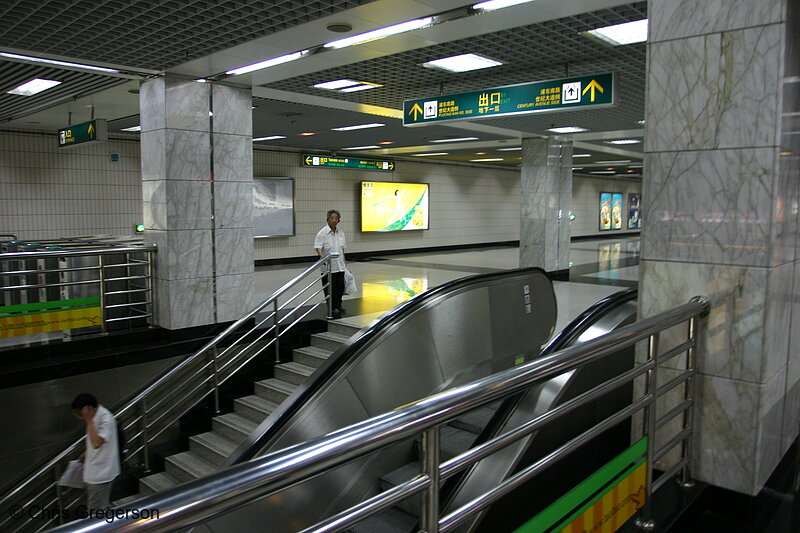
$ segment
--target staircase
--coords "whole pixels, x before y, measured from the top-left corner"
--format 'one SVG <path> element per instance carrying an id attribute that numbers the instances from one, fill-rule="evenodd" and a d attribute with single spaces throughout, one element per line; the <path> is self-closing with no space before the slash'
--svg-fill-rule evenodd
<path id="1" fill-rule="evenodd" d="M 139 478 L 139 493 L 113 502 L 114 506 L 118 507 L 147 495 L 160 492 L 186 482 L 203 477 L 217 471 L 238 445 L 242 443 L 262 421 L 268 417 L 298 386 L 305 382 L 328 357 L 360 329 L 360 325 L 350 324 L 345 320 L 328 321 L 328 331 L 311 335 L 311 346 L 293 349 L 292 361 L 275 365 L 273 378 L 265 379 L 254 383 L 254 394 L 234 399 L 234 412 L 215 416 L 212 420 L 212 431 L 194 435 L 189 438 L 189 450 L 165 457 L 165 471 Z"/>

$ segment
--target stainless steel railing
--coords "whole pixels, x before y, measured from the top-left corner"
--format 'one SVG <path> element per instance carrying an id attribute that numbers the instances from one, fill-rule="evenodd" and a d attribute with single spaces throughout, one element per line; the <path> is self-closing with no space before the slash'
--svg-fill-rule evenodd
<path id="1" fill-rule="evenodd" d="M 100 309 L 100 329 L 104 334 L 112 325 L 124 323 L 132 324 L 138 320 L 145 324 L 152 315 L 153 294 L 152 273 L 152 255 L 157 251 L 154 244 L 103 248 L 91 247 L 81 249 L 0 253 L 0 306 L 13 311 L 44 311 L 68 308 L 71 302 L 85 303 L 91 299 Z"/>
<path id="2" fill-rule="evenodd" d="M 568 460 L 570 453 L 611 427 L 644 411 L 643 434 L 648 437 L 647 458 L 647 502 L 658 487 L 679 473 L 684 481 L 690 478 L 694 380 L 701 317 L 706 314 L 711 304 L 704 298 L 695 298 L 691 302 L 619 329 L 602 337 L 435 395 L 299 445 L 265 456 L 130 504 L 139 509 L 159 511 L 150 517 L 116 517 L 112 520 L 83 521 L 58 527 L 54 532 L 90 533 L 174 531 L 210 520 L 260 498 L 273 495 L 344 464 L 417 435 L 422 435 L 422 465 L 420 473 L 411 479 L 303 530 L 303 533 L 340 531 L 414 494 L 424 492 L 420 514 L 420 530 L 432 533 L 450 531 L 556 462 Z M 644 358 L 635 366 L 556 407 L 442 463 L 439 456 L 439 427 L 450 420 L 494 401 L 530 389 L 554 377 L 589 364 L 640 342 L 647 342 Z M 465 504 L 441 516 L 439 508 L 439 482 L 579 408 L 631 383 L 646 382 L 635 394 L 628 405 Z M 688 324 L 686 340 L 659 354 L 659 334 L 681 323 Z M 684 368 L 677 377 L 658 387 L 657 374 L 662 364 L 686 353 Z M 657 418 L 656 400 L 677 387 L 683 387 L 683 401 Z M 656 479 L 652 479 L 654 462 L 679 446 L 680 458 Z M 672 420 L 682 416 L 682 428 L 663 445 L 657 445 L 656 433 Z M 639 518 L 643 525 L 650 525 L 649 507 L 645 507 Z"/>
<path id="3" fill-rule="evenodd" d="M 124 460 L 130 464 L 139 463 L 146 472 L 150 470 L 150 447 L 163 435 L 174 427 L 182 416 L 209 396 L 213 397 L 213 409 L 219 414 L 219 386 L 256 357 L 273 346 L 275 360 L 279 361 L 279 339 L 321 305 L 327 304 L 328 317 L 331 313 L 331 298 L 316 298 L 331 283 L 330 262 L 339 256 L 333 252 L 323 257 L 287 283 L 199 350 L 176 365 L 115 412 L 117 423 L 127 434 L 128 452 Z M 0 531 L 35 531 L 64 522 L 65 511 L 76 505 L 81 495 L 56 484 L 68 460 L 78 456 L 86 442 L 82 437 L 36 471 L 0 500 Z M 16 519 L 7 511 L 15 505 L 27 508 L 55 509 L 52 520 L 30 519 Z M 328 273 L 326 282 L 322 285 L 317 270 L 324 265 Z"/>

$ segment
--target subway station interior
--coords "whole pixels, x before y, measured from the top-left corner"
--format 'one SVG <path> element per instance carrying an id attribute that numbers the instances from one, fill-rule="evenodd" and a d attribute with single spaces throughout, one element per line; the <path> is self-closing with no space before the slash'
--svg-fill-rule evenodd
<path id="1" fill-rule="evenodd" d="M 0 5 L 0 405 L 9 416 L 0 438 L 0 532 L 449 532 L 800 532 L 800 3 L 796 0 L 487 0 L 73 0 L 11 0 Z M 120 465 L 108 509 L 87 509 L 83 485 L 65 482 L 65 471 L 87 446 L 83 427 L 69 412 L 73 397 L 92 392 L 116 417 Z M 354 280 L 336 310 L 338 256 L 316 248 L 331 211 L 339 213 L 346 265 Z"/>

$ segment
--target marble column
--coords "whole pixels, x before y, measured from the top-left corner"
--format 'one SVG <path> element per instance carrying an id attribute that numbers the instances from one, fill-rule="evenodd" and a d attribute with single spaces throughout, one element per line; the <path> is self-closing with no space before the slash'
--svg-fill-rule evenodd
<path id="1" fill-rule="evenodd" d="M 520 234 L 520 267 L 538 266 L 549 272 L 568 270 L 570 239 L 569 216 L 571 208 L 572 184 L 572 143 L 558 137 L 547 138 L 528 138 L 522 140 L 521 190 L 522 198 Z"/>
<path id="2" fill-rule="evenodd" d="M 797 110 L 797 64 L 797 19 L 789 0 L 744 0 L 728 2 L 701 0 L 651 0 L 648 9 L 650 28 L 647 77 L 645 171 L 639 312 L 643 318 L 684 302 L 696 295 L 707 295 L 713 303 L 699 355 L 693 475 L 705 482 L 750 495 L 756 495 L 798 433 L 800 410 L 800 315 L 796 295 L 800 287 L 797 257 L 798 135 L 788 135 L 782 117 Z M 666 334 L 664 344 L 678 342 Z"/>
<path id="3" fill-rule="evenodd" d="M 158 245 L 154 273 L 155 324 L 168 329 L 177 329 L 238 319 L 253 307 L 252 164 L 252 117 L 250 91 L 198 82 L 162 77 L 144 82 L 140 90 L 141 146 L 145 240 Z"/>

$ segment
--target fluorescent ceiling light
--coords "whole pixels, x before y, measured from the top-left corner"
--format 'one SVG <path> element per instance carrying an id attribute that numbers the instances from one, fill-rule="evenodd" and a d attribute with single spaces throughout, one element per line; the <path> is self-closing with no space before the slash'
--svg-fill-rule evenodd
<path id="1" fill-rule="evenodd" d="M 647 40 L 648 23 L 648 18 L 636 21 L 599 28 L 585 32 L 587 34 L 595 37 L 614 46 L 625 45 L 639 42 L 643 42 Z"/>
<path id="2" fill-rule="evenodd" d="M 285 139 L 286 137 L 287 136 L 276 135 L 272 135 L 274 136 L 270 136 L 255 138 L 253 138 L 253 142 L 263 141 L 281 139 Z"/>
<path id="3" fill-rule="evenodd" d="M 641 140 L 635 139 L 619 139 L 621 140 L 604 141 L 609 144 L 622 145 L 637 144 L 641 143 Z"/>
<path id="4" fill-rule="evenodd" d="M 583 167 L 574 167 L 573 166 L 572 171 L 583 170 Z"/>
<path id="5" fill-rule="evenodd" d="M 336 49 L 359 44 L 383 38 L 389 36 L 407 32 L 431 25 L 433 22 L 433 17 L 426 17 L 424 18 L 411 20 L 398 24 L 382 28 L 361 34 L 334 41 L 325 44 L 323 47 Z"/>
<path id="6" fill-rule="evenodd" d="M 342 127 L 332 128 L 332 131 L 350 131 L 355 130 L 372 128 L 386 126 L 382 123 L 367 123 L 369 124 L 364 124 Z"/>
<path id="7" fill-rule="evenodd" d="M 504 159 L 502 158 L 486 158 L 482 159 L 472 159 L 469 161 L 474 162 L 489 162 L 504 161 Z"/>
<path id="8" fill-rule="evenodd" d="M 589 173 L 594 174 L 614 174 L 617 172 L 613 170 L 609 170 L 611 171 L 592 171 Z"/>
<path id="9" fill-rule="evenodd" d="M 643 168 L 643 165 L 628 165 L 629 168 Z"/>
<path id="10" fill-rule="evenodd" d="M 461 138 L 443 139 L 432 140 L 429 142 L 436 143 L 459 142 L 466 141 L 478 140 L 478 138 L 476 137 L 463 137 L 465 138 Z"/>
<path id="11" fill-rule="evenodd" d="M 379 146 L 375 145 L 371 145 L 367 146 L 359 146 L 355 147 L 341 148 L 344 150 L 359 150 L 376 149 L 380 148 Z"/>
<path id="12" fill-rule="evenodd" d="M 574 133 L 578 133 L 588 131 L 588 129 L 574 126 L 568 126 L 564 127 L 551 128 L 546 131 L 551 131 L 557 133 L 565 134 Z"/>
<path id="13" fill-rule="evenodd" d="M 135 126 L 121 129 L 120 131 L 131 132 L 136 132 L 141 131 L 141 126 L 139 125 Z"/>
<path id="14" fill-rule="evenodd" d="M 532 1 L 533 0 L 489 0 L 487 1 L 481 2 L 473 5 L 472 7 L 476 10 L 487 11 L 495 10 Z"/>
<path id="15" fill-rule="evenodd" d="M 231 75 L 239 75 L 266 68 L 288 62 L 299 59 L 308 53 L 309 49 L 277 57 L 249 65 L 226 71 L 226 74 Z"/>
<path id="16" fill-rule="evenodd" d="M 344 93 L 360 91 L 380 87 L 383 85 L 366 83 L 365 84 L 344 88 L 339 90 L 339 92 L 346 92 Z"/>
<path id="17" fill-rule="evenodd" d="M 580 153 L 582 154 L 573 154 L 572 158 L 579 158 L 592 157 L 592 154 Z"/>
<path id="18" fill-rule="evenodd" d="M 345 79 L 340 79 L 327 82 L 320 83 L 313 85 L 313 87 L 322 89 L 335 90 L 360 84 L 361 82 Z"/>
<path id="19" fill-rule="evenodd" d="M 115 69 L 95 66 L 69 62 L 41 58 L 2 52 L 0 56 L 9 58 L 42 63 L 71 67 L 93 70 L 112 73 L 117 73 L 120 71 Z"/>
<path id="20" fill-rule="evenodd" d="M 63 83 L 60 81 L 35 78 L 6 92 L 9 94 L 13 94 L 27 96 L 32 96 L 57 85 Z"/>
<path id="21" fill-rule="evenodd" d="M 605 164 L 612 165 L 630 163 L 633 161 L 631 160 L 612 160 L 610 161 L 597 161 L 594 163 L 601 164 Z"/>
<path id="22" fill-rule="evenodd" d="M 437 153 L 429 153 L 413 154 L 413 156 L 420 157 L 434 156 L 449 155 L 449 153 L 443 152 L 439 152 Z"/>
<path id="23" fill-rule="evenodd" d="M 513 147 L 503 148 L 499 148 L 498 151 L 517 151 L 522 149 L 521 146 L 519 147 Z"/>
<path id="24" fill-rule="evenodd" d="M 463 72 L 487 68 L 501 65 L 504 63 L 476 54 L 469 53 L 460 55 L 448 57 L 430 61 L 423 63 L 423 67 L 436 68 L 452 72 Z"/>

